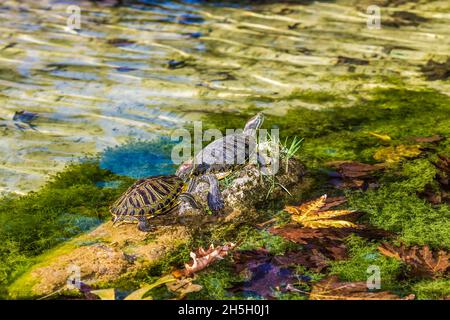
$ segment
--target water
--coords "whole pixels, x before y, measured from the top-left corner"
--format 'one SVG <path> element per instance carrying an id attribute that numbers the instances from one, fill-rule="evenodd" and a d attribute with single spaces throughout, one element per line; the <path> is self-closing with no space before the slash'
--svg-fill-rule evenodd
<path id="1" fill-rule="evenodd" d="M 49 175 L 61 169 L 66 163 L 134 139 L 150 140 L 166 135 L 189 120 L 198 119 L 207 112 L 237 111 L 250 105 L 264 107 L 268 113 L 283 114 L 289 107 L 326 108 L 331 103 L 284 99 L 294 90 L 313 90 L 346 96 L 350 101 L 374 88 L 396 85 L 392 79 L 398 79 L 409 88 L 433 88 L 449 95 L 449 81 L 428 81 L 420 69 L 428 60 L 445 61 L 450 51 L 450 3 L 446 1 L 348 1 L 301 1 L 297 4 L 266 1 L 262 4 L 185 1 L 124 1 L 125 6 L 114 6 L 114 1 L 104 1 L 99 4 L 86 1 L 2 1 L 0 5 L 0 183 L 0 192 L 25 193 L 42 185 Z M 390 5 L 382 8 L 382 30 L 369 30 L 366 25 L 366 7 L 375 3 Z M 81 6 L 81 28 L 77 33 L 66 29 L 67 7 L 71 2 Z M 15 112 L 22 110 L 37 113 L 38 117 L 30 123 L 12 120 Z M 269 103 L 265 97 L 278 98 Z"/>

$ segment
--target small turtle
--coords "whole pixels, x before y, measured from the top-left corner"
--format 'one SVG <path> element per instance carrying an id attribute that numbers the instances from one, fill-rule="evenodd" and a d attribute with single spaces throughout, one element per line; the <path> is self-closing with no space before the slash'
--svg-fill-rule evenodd
<path id="1" fill-rule="evenodd" d="M 160 176 L 154 176 L 143 179 L 136 182 L 110 207 L 110 211 L 113 216 L 113 224 L 120 222 L 138 222 L 138 230 L 146 232 L 152 229 L 148 222 L 150 218 L 171 212 L 179 206 L 181 200 L 188 201 L 194 208 L 198 208 L 196 201 L 189 193 L 186 193 L 188 186 L 186 182 L 176 175 L 162 175 Z"/>
<path id="2" fill-rule="evenodd" d="M 224 206 L 223 198 L 220 192 L 218 180 L 219 173 L 223 177 L 228 172 L 232 172 L 245 164 L 256 152 L 256 132 L 261 126 L 264 120 L 264 114 L 258 113 L 247 122 L 242 133 L 237 133 L 229 134 L 220 139 L 215 140 L 200 151 L 194 158 L 183 163 L 178 169 L 176 174 L 186 180 L 190 179 L 189 190 L 193 190 L 198 182 L 202 180 L 209 184 L 209 190 L 207 198 L 209 208 L 213 211 L 220 211 Z M 258 162 L 264 165 L 263 159 L 256 154 Z"/>

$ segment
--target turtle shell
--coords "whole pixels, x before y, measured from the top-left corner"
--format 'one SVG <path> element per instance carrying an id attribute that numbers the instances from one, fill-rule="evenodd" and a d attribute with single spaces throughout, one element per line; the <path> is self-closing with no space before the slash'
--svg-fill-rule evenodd
<path id="1" fill-rule="evenodd" d="M 231 134 L 214 141 L 201 150 L 194 158 L 194 168 L 192 171 L 192 176 L 198 176 L 207 173 L 219 173 L 238 168 L 246 164 L 250 157 L 254 152 L 256 145 L 255 139 L 251 136 L 243 134 Z"/>
<path id="2" fill-rule="evenodd" d="M 156 176 L 145 178 L 134 183 L 123 195 L 118 198 L 114 204 L 110 207 L 110 211 L 114 218 L 114 221 L 126 220 L 133 221 L 143 217 L 150 218 L 160 214 L 167 213 L 178 204 L 178 197 L 183 191 L 185 185 L 182 179 L 175 175 L 167 175 L 165 176 Z"/>

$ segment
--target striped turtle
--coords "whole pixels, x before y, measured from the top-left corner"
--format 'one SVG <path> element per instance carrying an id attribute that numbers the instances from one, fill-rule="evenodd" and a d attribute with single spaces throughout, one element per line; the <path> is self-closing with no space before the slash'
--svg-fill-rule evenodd
<path id="1" fill-rule="evenodd" d="M 201 180 L 206 181 L 209 185 L 209 190 L 207 198 L 209 208 L 213 211 L 220 211 L 224 206 L 223 198 L 219 190 L 218 175 L 225 176 L 224 174 L 235 170 L 247 163 L 250 158 L 256 153 L 256 132 L 261 126 L 264 120 L 264 114 L 258 113 L 247 122 L 242 133 L 237 132 L 230 134 L 214 141 L 201 150 L 194 158 L 183 163 L 178 169 L 176 174 L 185 180 L 192 179 L 188 190 L 194 190 L 196 184 Z M 264 164 L 263 159 L 256 154 L 256 158 L 260 164 Z"/>
<path id="2" fill-rule="evenodd" d="M 110 208 L 110 211 L 113 216 L 113 224 L 124 222 L 137 222 L 139 231 L 149 231 L 152 229 L 148 222 L 149 219 L 158 215 L 165 214 L 173 211 L 180 204 L 180 200 L 187 200 L 193 207 L 198 208 L 196 201 L 189 193 L 186 193 L 188 185 L 179 177 L 174 175 L 154 176 L 143 179 L 136 182 L 118 199 L 114 203 Z"/>

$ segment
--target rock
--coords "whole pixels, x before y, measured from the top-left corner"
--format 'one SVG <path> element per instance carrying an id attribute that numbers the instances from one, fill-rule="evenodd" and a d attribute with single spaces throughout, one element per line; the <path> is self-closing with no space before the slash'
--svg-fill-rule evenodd
<path id="1" fill-rule="evenodd" d="M 280 160 L 280 167 L 273 180 L 270 176 L 264 176 L 259 168 L 255 165 L 248 165 L 241 169 L 233 180 L 222 192 L 225 206 L 224 211 L 227 215 L 232 213 L 236 214 L 236 210 L 244 211 L 251 211 L 266 201 L 280 199 L 290 194 L 285 190 L 296 189 L 303 183 L 303 177 L 305 173 L 305 168 L 300 162 L 290 158 L 288 172 L 285 171 L 285 162 Z M 202 182 L 198 184 L 192 194 L 203 208 L 207 206 L 207 202 L 208 184 Z M 184 204 L 180 207 L 179 214 L 182 215 L 192 214 L 198 212 L 188 204 Z M 274 181 L 273 190 L 270 189 Z"/>
<path id="2" fill-rule="evenodd" d="M 149 234 L 138 232 L 134 224 L 124 225 L 114 228 L 111 222 L 106 222 L 87 234 L 82 235 L 43 255 L 38 259 L 41 261 L 16 280 L 9 288 L 10 298 L 29 298 L 45 296 L 60 290 L 66 290 L 66 284 L 73 267 L 80 269 L 80 282 L 93 287 L 115 281 L 125 277 L 131 277 L 138 272 L 148 268 L 162 259 L 170 252 L 189 239 L 189 234 L 185 226 L 163 226 L 153 233 Z"/>

